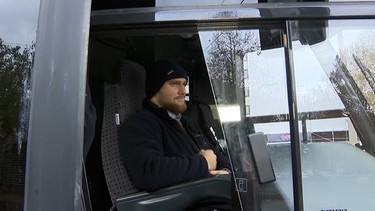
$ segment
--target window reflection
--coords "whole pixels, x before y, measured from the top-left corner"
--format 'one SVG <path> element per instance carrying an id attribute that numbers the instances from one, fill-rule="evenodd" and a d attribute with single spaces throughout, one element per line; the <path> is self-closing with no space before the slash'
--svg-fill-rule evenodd
<path id="1" fill-rule="evenodd" d="M 295 67 L 298 98 L 297 102 L 300 122 L 300 131 L 303 135 L 303 143 L 301 152 L 305 210 L 319 210 L 329 208 L 352 210 L 370 210 L 374 207 L 372 191 L 375 187 L 373 180 L 375 173 L 375 162 L 374 157 L 375 153 L 375 120 L 373 103 L 375 98 L 373 85 L 374 69 L 374 54 L 375 48 L 373 41 L 375 33 L 374 28 L 368 26 L 374 26 L 374 21 L 364 20 L 329 20 L 327 39 L 314 45 L 302 45 L 298 42 L 293 42 L 294 67 Z M 316 203 L 316 201 L 331 201 L 331 203 Z M 296 27 L 292 30 L 302 30 Z"/>
<path id="2" fill-rule="evenodd" d="M 262 49 L 258 30 L 222 30 L 199 32 L 209 75 L 216 100 L 217 108 L 236 106 L 238 113 L 223 112 L 231 117 L 240 116 L 236 121 L 228 121 L 219 115 L 235 169 L 235 176 L 240 185 L 246 184 L 246 191 L 239 190 L 243 205 L 251 209 L 271 207 L 276 203 L 288 210 L 293 210 L 293 194 L 291 153 L 290 142 L 301 141 L 301 153 L 304 206 L 305 210 L 345 209 L 350 210 L 371 210 L 374 205 L 371 199 L 375 196 L 370 192 L 375 188 L 372 180 L 375 176 L 374 154 L 375 150 L 375 113 L 374 109 L 375 95 L 375 67 L 374 58 L 375 46 L 372 41 L 375 37 L 375 30 L 369 26 L 374 26 L 374 21 L 360 20 L 356 21 L 336 20 L 325 22 L 325 37 L 318 42 L 307 43 L 297 39 L 293 40 L 293 63 L 295 78 L 298 114 L 298 129 L 300 140 L 291 140 L 290 132 L 284 49 L 279 47 Z M 264 132 L 268 145 L 277 179 L 275 183 L 258 186 L 255 178 L 249 150 L 246 145 L 246 135 L 255 132 Z M 293 35 L 302 33 L 308 37 L 313 28 L 298 28 L 303 21 L 298 24 L 291 23 Z M 272 205 L 266 200 L 271 192 L 273 195 Z M 245 43 L 241 38 L 246 36 L 253 41 Z M 314 26 L 314 22 L 309 20 L 308 25 Z M 321 30 L 321 25 L 315 24 Z M 261 197 L 260 201 L 255 197 Z"/>
<path id="3" fill-rule="evenodd" d="M 240 29 L 238 30 L 228 30 L 206 31 L 200 32 L 200 37 L 209 75 L 216 101 L 217 108 L 227 142 L 229 151 L 235 171 L 237 187 L 244 210 L 272 209 L 275 205 L 282 210 L 291 210 L 293 198 L 292 191 L 290 150 L 285 150 L 290 145 L 284 145 L 282 154 L 271 151 L 271 158 L 280 165 L 275 165 L 275 176 L 284 183 L 284 189 L 280 189 L 280 185 L 276 183 L 261 185 L 258 180 L 247 136 L 256 132 L 263 132 L 268 143 L 277 137 L 284 137 L 286 142 L 290 141 L 288 119 L 284 118 L 288 111 L 285 72 L 285 61 L 284 50 L 276 45 L 275 49 L 261 51 L 260 30 L 250 30 Z M 274 30 L 281 37 L 280 29 Z"/>
<path id="4" fill-rule="evenodd" d="M 27 1 L 18 1 L 15 5 L 14 1 L 4 0 L 0 9 L 0 108 L 0 210 L 8 211 L 23 210 L 23 199 L 25 180 L 26 147 L 29 111 L 29 107 L 31 92 L 30 86 L 31 82 L 31 72 L 37 21 L 39 4 L 39 0 Z"/>

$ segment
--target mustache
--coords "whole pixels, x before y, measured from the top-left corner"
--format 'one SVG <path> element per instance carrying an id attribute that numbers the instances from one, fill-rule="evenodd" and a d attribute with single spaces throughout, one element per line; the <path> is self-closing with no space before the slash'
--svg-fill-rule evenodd
<path id="1" fill-rule="evenodd" d="M 176 99 L 185 99 L 185 97 L 189 97 L 190 96 L 187 92 L 185 95 L 181 95 L 176 97 Z"/>
<path id="2" fill-rule="evenodd" d="M 179 96 L 174 99 L 185 99 L 185 96 Z"/>

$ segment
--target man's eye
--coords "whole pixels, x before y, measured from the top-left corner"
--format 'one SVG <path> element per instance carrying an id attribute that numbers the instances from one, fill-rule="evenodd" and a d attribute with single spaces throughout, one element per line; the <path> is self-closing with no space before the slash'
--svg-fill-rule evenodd
<path id="1" fill-rule="evenodd" d="M 178 82 L 180 81 L 176 81 L 174 82 L 170 82 L 170 85 L 173 86 L 186 86 L 187 84 L 188 83 Z"/>

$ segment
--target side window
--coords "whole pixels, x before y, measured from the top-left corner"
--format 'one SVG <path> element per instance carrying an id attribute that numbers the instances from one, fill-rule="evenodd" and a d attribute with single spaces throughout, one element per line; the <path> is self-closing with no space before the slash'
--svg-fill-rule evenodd
<path id="1" fill-rule="evenodd" d="M 375 163 L 374 159 L 375 153 L 375 117 L 374 108 L 375 97 L 374 74 L 375 66 L 374 57 L 375 47 L 374 43 L 375 33 L 374 20 L 367 20 L 329 20 L 326 33 L 327 39 L 314 45 L 303 45 L 298 42 L 293 42 L 293 49 L 297 97 L 297 106 L 300 131 L 302 168 L 304 195 L 304 205 L 306 209 L 314 210 L 340 209 L 345 210 L 371 210 L 374 206 L 373 198 L 375 185 L 373 181 L 375 174 Z M 292 33 L 307 30 L 292 24 Z M 316 203 L 318 201 L 332 201 L 330 204 Z M 333 196 L 337 200 L 332 202 Z M 312 28 L 308 30 L 316 30 Z"/>
<path id="2" fill-rule="evenodd" d="M 244 210 L 251 210 L 270 209 L 276 203 L 280 210 L 293 210 L 293 205 L 292 177 L 290 149 L 289 126 L 286 116 L 288 112 L 285 55 L 283 47 L 279 44 L 272 43 L 273 49 L 266 49 L 272 44 L 261 42 L 264 29 L 246 29 L 218 30 L 199 32 L 208 72 L 215 96 L 218 115 L 223 128 L 234 170 L 234 175 L 236 179 L 237 189 Z M 271 157 L 281 165 L 274 165 L 275 173 L 279 180 L 283 182 L 285 189 L 283 195 L 272 182 L 268 187 L 260 184 L 252 157 L 252 152 L 248 140 L 248 136 L 256 132 L 262 132 L 267 142 Z M 281 38 L 281 29 L 276 28 L 272 29 L 276 37 Z M 267 187 L 267 191 L 261 191 L 262 187 Z"/>
<path id="3" fill-rule="evenodd" d="M 33 55 L 36 35 L 36 30 L 39 4 L 39 0 L 22 1 L 16 3 L 10 0 L 6 0 L 1 2 L 0 13 L 0 112 L 0 210 L 8 211 L 23 210 L 23 205 L 25 178 L 25 169 L 29 110 L 31 92 L 30 88 L 31 80 Z"/>

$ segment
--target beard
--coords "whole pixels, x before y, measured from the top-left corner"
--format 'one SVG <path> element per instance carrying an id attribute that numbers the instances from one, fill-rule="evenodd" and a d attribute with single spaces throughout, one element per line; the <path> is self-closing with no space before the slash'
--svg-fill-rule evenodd
<path id="1" fill-rule="evenodd" d="M 187 108 L 187 107 L 186 103 L 181 104 L 173 103 L 168 103 L 163 106 L 164 108 L 165 109 L 175 114 L 181 114 L 185 112 Z"/>

